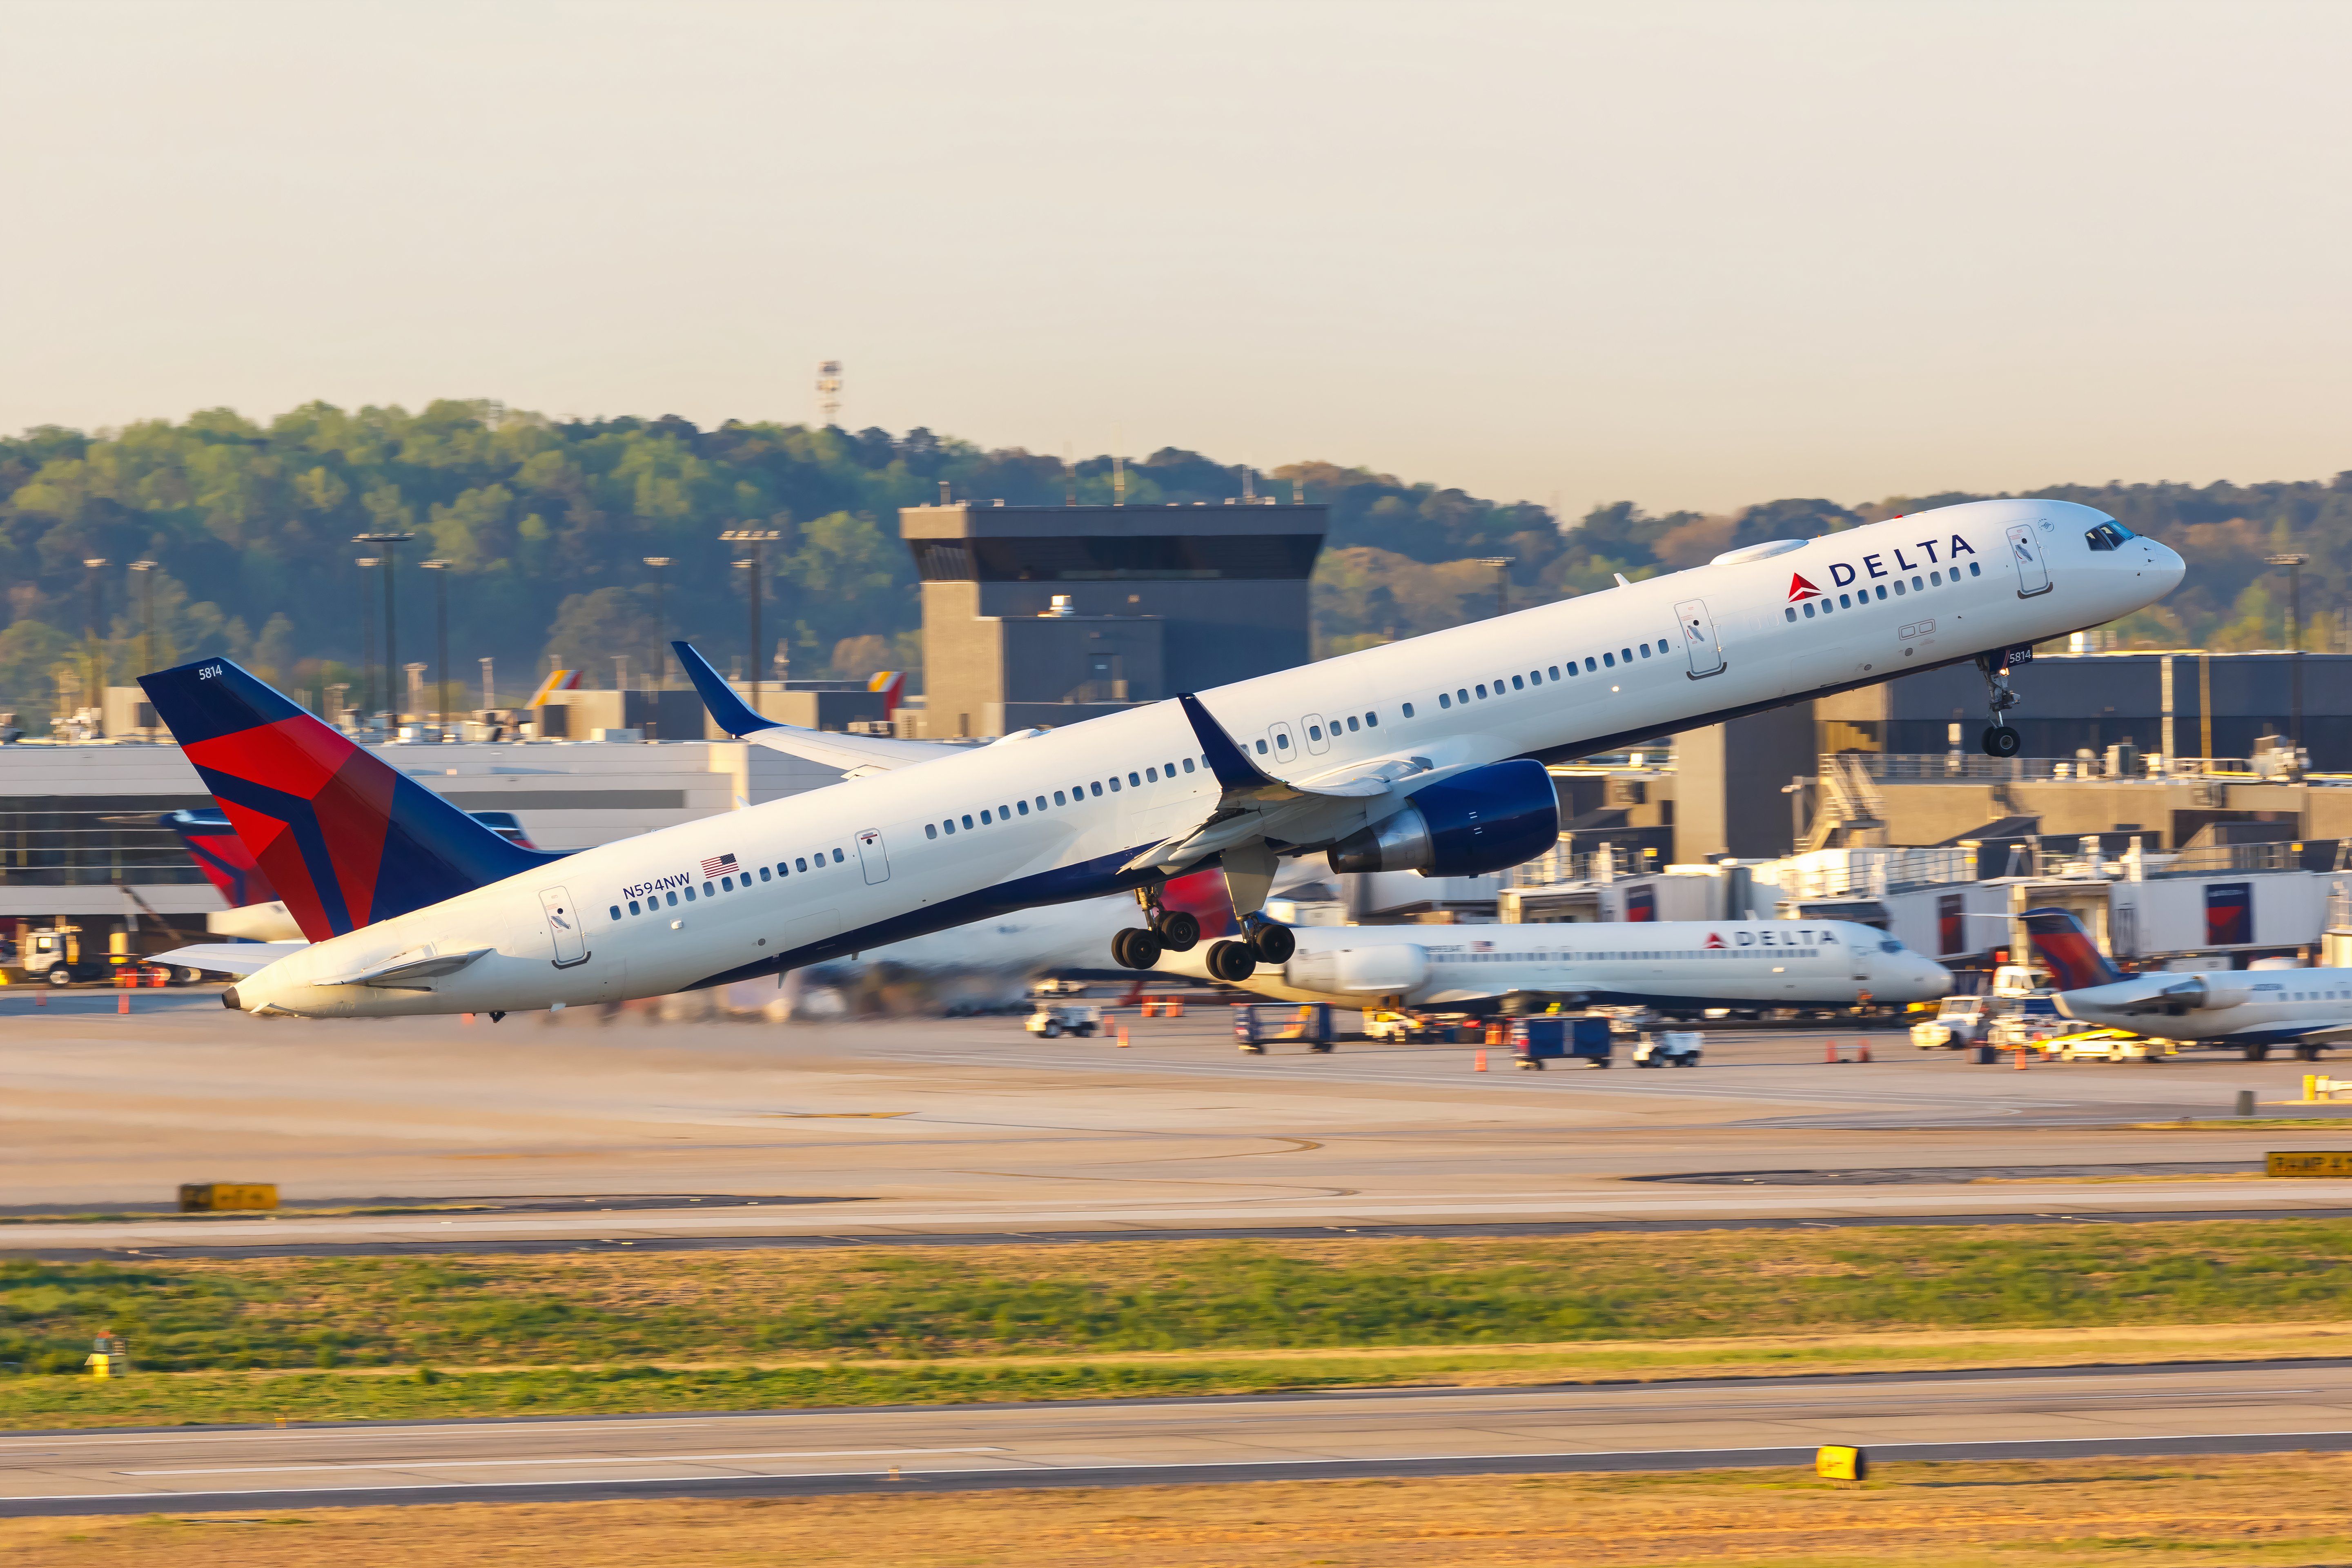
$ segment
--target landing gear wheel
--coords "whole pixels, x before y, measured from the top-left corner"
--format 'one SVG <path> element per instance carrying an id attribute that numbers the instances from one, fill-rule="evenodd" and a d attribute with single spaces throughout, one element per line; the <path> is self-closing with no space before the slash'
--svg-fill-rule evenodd
<path id="1" fill-rule="evenodd" d="M 2268 1053 L 2268 1047 L 2263 1045 L 2248 1045 L 2242 1047 L 2242 1058 L 2246 1060 L 2259 1062 L 2266 1059 Z"/>
<path id="2" fill-rule="evenodd" d="M 1987 727 L 1982 733 L 1981 742 L 1982 750 L 1987 755 L 1999 758 L 2015 757 L 2021 748 L 2021 737 L 2017 730 L 2006 724 L 1994 724 Z"/>
<path id="3" fill-rule="evenodd" d="M 1230 984 L 1238 984 L 1250 978 L 1255 972 L 1257 957 L 1247 943 L 1232 941 L 1221 941 L 1211 945 L 1206 959 L 1206 967 L 1213 978 Z"/>
<path id="4" fill-rule="evenodd" d="M 2299 1044 L 2294 1047 L 2295 1058 L 2302 1061 L 2314 1061 L 2318 1059 L 2317 1047 L 2307 1044 Z"/>
<path id="5" fill-rule="evenodd" d="M 1269 921 L 1259 921 L 1252 923 L 1248 931 L 1249 942 L 1259 962 L 1278 965 L 1286 963 L 1296 952 L 1296 938 L 1287 927 Z"/>
<path id="6" fill-rule="evenodd" d="M 1163 910 L 1159 913 L 1154 929 L 1162 947 L 1169 952 L 1189 952 L 1197 945 L 1201 935 L 1200 922 L 1195 916 L 1186 911 Z"/>
<path id="7" fill-rule="evenodd" d="M 1111 944 L 1112 957 L 1120 966 L 1139 970 L 1149 970 L 1158 963 L 1162 953 L 1162 943 L 1152 931 L 1138 928 L 1125 928 L 1114 934 Z"/>

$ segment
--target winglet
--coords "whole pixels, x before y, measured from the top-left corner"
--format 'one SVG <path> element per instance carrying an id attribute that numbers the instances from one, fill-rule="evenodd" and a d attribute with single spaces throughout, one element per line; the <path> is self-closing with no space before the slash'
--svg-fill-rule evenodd
<path id="1" fill-rule="evenodd" d="M 1213 776 L 1224 789 L 1247 789 L 1266 787 L 1279 783 L 1258 769 L 1192 693 L 1180 693 L 1177 699 L 1191 723 Z"/>
<path id="2" fill-rule="evenodd" d="M 759 715 L 730 688 L 709 663 L 687 642 L 680 640 L 671 643 L 682 667 L 716 722 L 728 733 L 740 738 L 754 731 L 775 727 L 780 721 Z"/>

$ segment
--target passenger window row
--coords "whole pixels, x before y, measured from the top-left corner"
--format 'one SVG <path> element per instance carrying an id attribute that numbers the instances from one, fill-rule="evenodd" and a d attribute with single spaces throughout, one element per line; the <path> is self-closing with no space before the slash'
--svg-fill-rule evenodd
<path id="1" fill-rule="evenodd" d="M 1286 730 L 1276 731 L 1271 742 L 1274 754 L 1282 755 L 1292 751 L 1292 741 Z M 1328 721 L 1330 734 L 1336 737 L 1341 731 L 1343 721 L 1346 731 L 1360 732 L 1360 720 L 1349 715 L 1342 720 Z M 1361 715 L 1360 729 L 1378 729 L 1379 720 L 1376 710 Z M 1318 723 L 1307 725 L 1309 739 L 1320 742 L 1325 737 L 1324 726 Z M 1269 754 L 1269 742 L 1264 738 L 1255 742 L 1255 751 L 1261 755 Z"/>
<path id="2" fill-rule="evenodd" d="M 1034 812 L 1041 816 L 1052 807 L 1062 807 L 1092 797 L 1103 797 L 1107 788 L 1111 794 L 1179 777 L 1179 763 L 1172 762 L 1126 773 L 1124 787 L 1119 775 L 1053 791 L 1050 808 L 1045 795 L 1034 796 Z M 1034 814 L 1032 801 L 1025 799 L 991 808 L 982 808 L 976 814 L 969 813 L 924 826 L 927 840 L 957 834 L 960 826 L 965 832 Z M 1180 764 L 1183 774 L 1196 772 L 1196 758 L 1185 757 Z M 1206 757 L 1197 759 L 1198 769 L 1206 769 Z"/>
<path id="3" fill-rule="evenodd" d="M 764 865 L 756 868 L 759 882 L 782 879 L 795 872 L 804 874 L 812 870 L 812 860 L 818 868 L 830 864 L 845 864 L 846 855 L 842 847 L 820 850 L 810 856 L 794 857 L 779 862 L 772 868 Z M 698 899 L 698 891 L 691 884 L 654 896 L 627 901 L 626 912 L 630 917 L 680 906 L 681 899 L 689 904 Z M 750 867 L 701 882 L 699 896 L 706 899 L 740 889 L 749 889 L 752 885 L 753 871 Z M 623 919 L 623 906 L 616 904 L 608 909 L 611 921 Z"/>
<path id="4" fill-rule="evenodd" d="M 1784 620 L 1793 623 L 1800 619 L 1800 610 L 1805 619 L 1825 616 L 1837 610 L 1860 607 L 1874 599 L 1885 602 L 1891 593 L 1898 598 L 1909 592 L 1924 592 L 1931 588 L 1958 584 L 1961 573 L 1956 565 L 1948 571 L 1937 570 L 1907 578 L 1896 577 L 1889 583 L 1867 586 L 1856 592 L 1838 594 L 1833 601 L 1827 594 L 1784 608 Z M 1979 563 L 1968 563 L 1968 574 L 1973 578 L 1982 575 Z"/>
<path id="5" fill-rule="evenodd" d="M 1514 692 L 1543 685 L 1548 679 L 1555 684 L 1580 675 L 1578 660 L 1571 658 L 1560 665 L 1496 679 L 1491 683 L 1479 683 L 1469 689 L 1458 689 L 1452 693 L 1440 692 L 1438 700 L 1441 710 L 1505 693 L 1506 688 Z M 1598 672 L 1671 652 L 1672 639 L 1660 639 L 1654 644 L 1648 642 L 1582 658 L 1581 674 Z M 1408 703 L 1403 710 L 1405 717 L 1412 717 L 1412 708 Z"/>

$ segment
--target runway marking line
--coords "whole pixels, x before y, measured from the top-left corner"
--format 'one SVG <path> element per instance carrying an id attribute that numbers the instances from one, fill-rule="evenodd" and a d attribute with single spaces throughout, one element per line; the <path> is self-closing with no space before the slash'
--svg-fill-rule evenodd
<path id="1" fill-rule="evenodd" d="M 1146 1464 L 1059 1466 L 1033 1462 L 1030 1469 L 924 1469 L 908 1479 L 967 1476 L 1048 1476 L 1059 1470 L 1108 1473 L 1133 1473 L 1207 1468 L 1246 1470 L 1318 1465 L 1372 1465 L 1563 1459 L 1668 1458 L 1692 1450 L 1665 1449 L 1574 1450 L 1532 1453 L 1349 1456 L 1270 1460 L 1197 1460 Z M 2240 1437 L 2273 1439 L 2344 1436 L 2342 1429 L 2277 1433 L 2154 1434 L 2125 1438 L 2100 1436 L 1994 1440 L 1954 1443 L 1872 1443 L 1870 1447 L 1883 1456 L 1911 1448 L 1963 1448 L 2024 1443 L 2039 1446 L 2223 1440 Z M 299 1495 L 282 1488 L 226 1490 L 0 1494 L 0 1509 L 12 1502 L 172 1500 L 184 1501 L 219 1497 Z M 483 1482 L 420 1482 L 331 1489 L 340 1494 L 488 1489 L 512 1483 Z M 709 1480 L 709 1476 L 680 1475 L 635 1478 L 623 1482 L 589 1479 L 528 1483 L 537 1487 L 646 1485 Z M 1811 1448 L 1807 1443 L 1702 1449 L 1708 1456 L 1797 1453 Z M 742 1479 L 793 1481 L 879 1475 L 877 1470 L 797 1472 Z"/>
<path id="2" fill-rule="evenodd" d="M 509 1459 L 390 1458 L 381 1462 L 336 1461 L 305 1465 L 126 1470 L 114 1472 L 125 1476 L 149 1477 L 277 1473 L 431 1468 L 509 1468 L 574 1465 L 691 1463 L 808 1458 L 856 1457 L 895 1458 L 912 1455 L 1005 1453 L 1012 1451 L 997 1445 L 952 1447 L 757 1452 Z"/>

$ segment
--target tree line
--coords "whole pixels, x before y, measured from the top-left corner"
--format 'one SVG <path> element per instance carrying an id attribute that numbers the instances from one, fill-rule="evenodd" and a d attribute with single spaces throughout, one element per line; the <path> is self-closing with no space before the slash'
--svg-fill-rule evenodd
<path id="1" fill-rule="evenodd" d="M 1223 501 L 1247 489 L 1329 505 L 1331 534 L 1314 587 L 1318 653 L 1326 655 L 1606 586 L 1683 567 L 1748 542 L 1826 531 L 1969 496 L 1900 498 L 1849 508 L 1823 500 L 1777 500 L 1723 514 L 1650 513 L 1631 502 L 1601 503 L 1566 526 L 1549 508 L 1318 461 L 1255 472 L 1171 447 L 1132 462 L 1062 459 L 935 436 L 732 421 L 706 430 L 680 417 L 559 420 L 478 399 L 422 408 L 300 406 L 263 424 L 225 409 L 95 433 L 45 426 L 0 441 L 0 700 L 33 731 L 90 682 L 125 684 L 141 668 L 223 653 L 316 703 L 330 685 L 359 680 L 364 617 L 380 613 L 380 580 L 353 563 L 382 549 L 352 542 L 359 532 L 415 533 L 396 553 L 401 661 L 434 658 L 433 581 L 417 563 L 444 562 L 453 680 L 479 704 L 478 658 L 493 658 L 502 702 L 527 692 L 551 661 L 605 686 L 659 668 L 662 633 L 692 637 L 726 666 L 844 678 L 919 665 L 916 577 L 895 525 L 898 509 L 942 498 L 1039 505 Z M 2094 504 L 2179 548 L 2196 569 L 2179 594 L 2118 628 L 2127 641 L 2245 647 L 2278 641 L 2284 588 L 2263 556 L 2305 550 L 2306 622 L 2333 637 L 2352 531 L 2352 475 L 2327 481 L 2229 485 L 2065 486 L 2040 492 Z M 767 529 L 764 647 L 747 648 L 743 550 L 719 536 L 738 528 Z"/>

